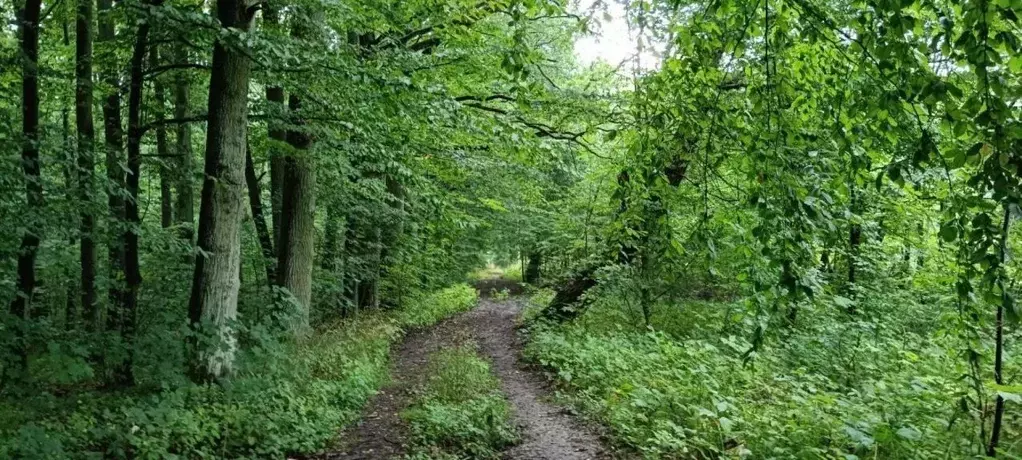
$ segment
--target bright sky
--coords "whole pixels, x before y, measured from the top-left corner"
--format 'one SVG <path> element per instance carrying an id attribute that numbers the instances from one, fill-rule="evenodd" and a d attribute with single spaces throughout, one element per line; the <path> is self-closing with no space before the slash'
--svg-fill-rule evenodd
<path id="1" fill-rule="evenodd" d="M 625 7 L 617 0 L 579 0 L 575 6 L 574 11 L 581 15 L 590 14 L 594 4 L 598 5 L 593 16 L 598 23 L 591 26 L 595 34 L 579 38 L 575 43 L 574 51 L 581 64 L 587 65 L 600 60 L 606 61 L 612 66 L 617 66 L 622 62 L 634 56 L 637 50 L 637 41 L 634 33 L 630 31 L 626 19 Z M 656 66 L 658 60 L 647 51 L 642 54 L 642 68 L 648 69 Z M 631 71 L 632 67 L 631 64 L 622 67 L 622 71 Z"/>

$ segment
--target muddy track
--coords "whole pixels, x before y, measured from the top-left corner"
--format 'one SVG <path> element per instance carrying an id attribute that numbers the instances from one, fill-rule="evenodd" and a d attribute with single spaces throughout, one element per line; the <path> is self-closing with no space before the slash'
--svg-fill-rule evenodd
<path id="1" fill-rule="evenodd" d="M 522 442 L 504 452 L 503 457 L 509 460 L 574 460 L 611 458 L 595 431 L 580 422 L 561 408 L 548 402 L 549 392 L 546 381 L 540 373 L 523 366 L 519 359 L 522 344 L 515 331 L 515 322 L 524 305 L 524 299 L 519 298 L 497 301 L 487 298 L 489 293 L 507 288 L 512 294 L 521 291 L 517 284 L 492 279 L 477 286 L 483 296 L 477 308 L 444 321 L 432 328 L 410 332 L 395 352 L 392 368 L 392 382 L 381 390 L 369 404 L 360 423 L 342 435 L 342 447 L 315 458 L 349 460 L 400 458 L 407 450 L 408 432 L 399 414 L 415 399 L 413 393 L 424 376 L 422 370 L 433 352 L 475 341 L 481 354 L 490 360 L 515 413 L 514 420 L 520 430 Z"/>

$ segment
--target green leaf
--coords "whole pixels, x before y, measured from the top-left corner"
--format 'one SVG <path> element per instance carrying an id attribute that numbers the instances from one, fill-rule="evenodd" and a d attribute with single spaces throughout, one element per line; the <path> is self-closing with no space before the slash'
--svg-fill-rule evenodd
<path id="1" fill-rule="evenodd" d="M 915 428 L 911 427 L 903 427 L 897 430 L 896 434 L 902 438 L 914 441 L 921 439 L 922 435 L 920 431 Z"/>
<path id="2" fill-rule="evenodd" d="M 958 233 L 957 229 L 953 222 L 948 222 L 943 224 L 942 223 L 939 233 L 940 238 L 944 241 L 949 243 L 953 242 L 957 239 Z"/>

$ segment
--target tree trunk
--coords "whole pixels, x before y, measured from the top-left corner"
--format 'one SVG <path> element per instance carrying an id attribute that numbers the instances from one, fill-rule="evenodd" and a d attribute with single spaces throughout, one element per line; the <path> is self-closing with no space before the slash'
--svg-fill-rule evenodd
<path id="1" fill-rule="evenodd" d="M 176 128 L 176 150 L 177 160 L 175 173 L 177 181 L 177 199 L 174 212 L 175 223 L 183 227 L 182 237 L 191 243 L 194 234 L 193 228 L 194 222 L 194 199 L 192 178 L 193 174 L 193 157 L 191 143 L 191 131 L 189 123 L 179 123 Z M 187 75 L 179 74 L 174 80 L 174 118 L 183 119 L 188 117 L 190 109 L 189 104 L 189 81 Z M 187 50 L 182 46 L 177 52 L 177 63 L 186 64 L 188 60 Z"/>
<path id="2" fill-rule="evenodd" d="M 861 244 L 861 225 L 857 224 L 853 224 L 850 226 L 849 237 L 849 242 L 850 250 L 848 270 L 848 283 L 853 286 L 857 281 L 857 271 L 856 273 L 858 258 L 859 248 Z"/>
<path id="3" fill-rule="evenodd" d="M 578 317 L 583 311 L 586 305 L 582 298 L 587 291 L 598 284 L 594 274 L 599 267 L 589 266 L 575 273 L 556 288 L 554 297 L 548 306 L 543 309 L 541 316 L 557 322 L 566 322 Z"/>
<path id="4" fill-rule="evenodd" d="M 994 369 L 994 382 L 1000 386 L 1005 384 L 1003 376 L 1004 348 L 1004 307 L 1011 301 L 1007 292 L 1007 287 L 1002 279 L 999 287 L 1002 293 L 1001 302 L 997 305 L 995 321 L 995 346 Z M 1006 401 L 999 393 L 996 398 L 990 439 L 987 448 L 986 454 L 991 457 L 996 457 L 999 444 Z M 1008 241 L 1011 219 L 1010 209 L 1006 203 L 1004 208 L 1004 220 L 1002 224 L 1002 231 L 999 251 L 999 255 L 1002 273 L 1006 268 L 1002 266 L 1006 264 L 1008 252 Z"/>
<path id="5" fill-rule="evenodd" d="M 155 106 L 153 110 L 154 120 L 157 124 L 155 129 L 156 133 L 156 149 L 159 168 L 161 224 L 161 228 L 167 228 L 173 225 L 173 206 L 171 176 L 171 172 L 167 165 L 169 158 L 169 151 L 166 126 L 160 123 L 164 120 L 166 98 L 165 89 L 162 81 L 158 78 L 154 78 L 153 82 L 155 101 Z M 150 50 L 150 67 L 153 68 L 159 65 L 159 47 L 155 43 Z"/>
<path id="6" fill-rule="evenodd" d="M 338 268 L 338 260 L 340 256 L 339 249 L 342 245 L 340 227 L 339 223 L 340 219 L 339 212 L 335 204 L 331 204 L 327 206 L 327 215 L 324 232 L 324 240 L 322 256 L 320 263 L 322 268 L 328 271 L 332 271 Z"/>
<path id="7" fill-rule="evenodd" d="M 370 229 L 370 236 L 369 241 L 361 245 L 363 249 L 369 249 L 364 254 L 368 253 L 368 262 L 365 266 L 369 269 L 363 274 L 363 278 L 359 280 L 357 287 L 358 307 L 365 309 L 375 309 L 379 307 L 379 279 L 382 255 L 382 234 L 380 226 L 377 225 Z"/>
<path id="8" fill-rule="evenodd" d="M 278 245 L 277 284 L 289 290 L 302 306 L 296 333 L 307 328 L 312 292 L 312 276 L 314 264 L 316 175 L 313 158 L 310 153 L 313 141 L 312 137 L 304 128 L 301 97 L 293 93 L 289 96 L 289 112 L 297 117 L 291 120 L 293 127 L 287 131 L 286 138 L 294 153 L 284 158 L 283 187 L 281 201 L 280 231 Z M 311 24 L 317 22 L 315 18 L 306 16 L 292 28 L 292 36 L 299 38 L 311 37 Z"/>
<path id="9" fill-rule="evenodd" d="M 325 228 L 325 234 L 321 264 L 322 268 L 334 276 L 341 295 L 330 303 L 337 305 L 342 317 L 345 313 L 343 295 L 346 290 L 345 262 L 343 249 L 346 245 L 346 228 L 341 227 L 342 216 L 338 205 L 334 203 L 327 206 L 327 216 Z"/>
<path id="10" fill-rule="evenodd" d="M 97 331 L 101 329 L 100 319 L 96 289 L 97 255 L 95 240 L 95 218 L 91 207 L 93 188 L 95 131 L 92 108 L 93 100 L 92 66 L 93 56 L 92 22 L 94 17 L 93 0 L 78 0 L 76 26 L 76 60 L 75 71 L 76 77 L 75 110 L 78 147 L 76 177 L 78 196 L 80 243 L 79 249 L 81 278 L 80 293 L 87 330 Z"/>
<path id="11" fill-rule="evenodd" d="M 256 176 L 254 164 L 249 147 L 250 146 L 246 145 L 245 164 L 245 175 L 251 212 L 255 226 L 263 257 L 263 261 L 267 274 L 267 282 L 269 286 L 273 285 L 275 276 L 274 271 L 274 255 L 272 243 L 266 223 L 261 200 L 261 187 L 257 176 Z"/>
<path id="12" fill-rule="evenodd" d="M 105 166 L 108 182 L 107 190 L 108 206 L 110 215 L 108 252 L 109 266 L 109 283 L 107 317 L 107 327 L 117 331 L 120 327 L 123 304 L 127 295 L 122 284 L 125 278 L 124 269 L 124 242 L 119 236 L 124 225 L 125 215 L 124 202 L 120 195 L 125 185 L 125 177 L 121 163 L 121 153 L 123 149 L 123 132 L 121 124 L 120 99 L 120 81 L 117 68 L 112 66 L 103 70 L 103 79 L 110 88 L 103 104 L 105 151 Z M 103 52 L 112 54 L 116 45 L 115 28 L 110 12 L 112 5 L 111 0 L 97 0 L 99 14 L 97 42 L 104 44 Z"/>
<path id="13" fill-rule="evenodd" d="M 306 328 L 311 300 L 312 274 L 314 258 L 315 226 L 314 228 L 316 178 L 312 158 L 308 157 L 312 141 L 306 133 L 289 130 L 287 138 L 297 153 L 285 159 L 280 235 L 277 249 L 278 255 L 277 284 L 289 290 L 301 304 L 302 312 L 298 328 Z M 291 111 L 298 111 L 300 107 L 300 99 L 293 94 L 290 101 Z"/>
<path id="14" fill-rule="evenodd" d="M 22 68 L 22 93 L 23 139 L 21 157 L 26 189 L 26 201 L 31 213 L 39 212 L 44 204 L 38 143 L 39 105 L 38 58 L 40 7 L 40 0 L 25 0 L 24 6 L 19 12 L 20 49 L 23 55 Z M 10 304 L 10 314 L 24 320 L 27 313 L 31 310 L 36 281 L 35 263 L 40 240 L 41 222 L 34 222 L 22 237 L 18 261 L 17 295 Z M 27 368 L 27 347 L 22 337 L 14 341 L 14 353 L 20 357 L 22 369 Z M 19 335 L 23 335 L 23 331 L 19 331 Z"/>
<path id="15" fill-rule="evenodd" d="M 62 133 L 64 142 L 63 149 L 63 166 L 61 170 L 65 184 L 65 198 L 68 203 L 74 203 L 78 192 L 77 181 L 77 173 L 73 171 L 77 168 L 75 157 L 76 144 L 71 133 L 70 122 L 70 111 L 66 105 L 61 108 Z M 64 325 L 66 330 L 70 331 L 77 327 L 76 300 L 81 290 L 75 283 L 79 271 L 69 267 L 64 275 L 68 281 L 66 287 Z M 68 19 L 64 17 L 62 24 L 63 45 L 70 48 L 70 36 Z M 69 247 L 75 246 L 78 241 L 78 235 L 73 233 L 68 238 L 67 242 Z M 77 220 L 78 214 L 72 209 L 69 218 Z M 72 84 L 76 84 L 77 74 L 72 80 Z"/>
<path id="16" fill-rule="evenodd" d="M 531 251 L 528 255 L 528 264 L 522 280 L 530 284 L 535 284 L 539 282 L 540 278 L 540 271 L 542 260 L 542 254 L 538 251 Z"/>
<path id="17" fill-rule="evenodd" d="M 140 269 L 139 236 L 141 225 L 139 210 L 139 187 L 141 170 L 141 111 L 143 83 L 143 65 L 147 48 L 150 26 L 149 22 L 143 22 L 138 27 L 133 53 L 130 62 L 130 78 L 128 112 L 128 174 L 126 183 L 128 196 L 125 207 L 126 227 L 124 232 L 125 250 L 125 270 L 127 287 L 121 326 L 121 336 L 128 349 L 128 358 L 115 372 L 115 378 L 120 384 L 129 385 L 133 383 L 132 362 L 132 350 L 137 321 L 139 291 L 142 281 Z M 163 0 L 153 0 L 152 5 L 160 5 Z"/>
<path id="18" fill-rule="evenodd" d="M 274 245 L 279 251 L 280 245 L 281 222 L 285 164 L 285 157 L 280 151 L 281 145 L 287 141 L 287 132 L 280 120 L 283 120 L 286 115 L 285 97 L 283 88 L 279 86 L 267 85 L 265 95 L 267 102 L 269 147 L 271 215 Z M 279 15 L 276 5 L 268 4 L 264 7 L 263 20 L 266 27 L 271 29 L 277 27 L 279 23 Z"/>
<path id="19" fill-rule="evenodd" d="M 236 317 L 239 286 L 240 244 L 241 221 L 244 213 L 244 163 L 247 122 L 247 99 L 250 69 L 250 63 L 245 53 L 219 41 L 214 45 L 209 89 L 207 138 L 198 237 L 198 246 L 202 254 L 196 261 L 190 303 L 190 321 L 200 334 L 212 336 L 213 340 L 197 340 L 193 342 L 192 377 L 199 382 L 224 377 L 231 373 L 236 345 L 232 323 Z M 222 27 L 248 31 L 250 20 L 244 0 L 217 0 L 216 13 Z"/>

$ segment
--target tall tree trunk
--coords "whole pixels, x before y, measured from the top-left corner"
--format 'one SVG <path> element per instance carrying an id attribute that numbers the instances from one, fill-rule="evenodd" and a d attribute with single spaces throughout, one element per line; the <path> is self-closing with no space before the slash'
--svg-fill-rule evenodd
<path id="1" fill-rule="evenodd" d="M 166 93 L 163 83 L 158 77 L 153 79 L 155 105 L 153 112 L 156 124 L 156 148 L 159 167 L 161 224 L 161 228 L 167 228 L 173 225 L 173 200 L 172 195 L 171 172 L 167 164 L 169 160 L 169 151 L 166 126 L 160 123 L 164 120 L 165 116 Z M 153 44 L 150 51 L 150 68 L 159 66 L 159 45 Z"/>
<path id="2" fill-rule="evenodd" d="M 70 111 L 66 104 L 62 104 L 61 113 L 62 131 L 64 143 L 63 148 L 63 162 L 62 173 L 65 184 L 65 198 L 68 203 L 74 203 L 78 190 L 76 174 L 74 171 L 77 167 L 75 157 L 76 144 L 70 128 Z M 77 325 L 76 300 L 81 290 L 74 282 L 80 270 L 68 269 L 65 274 L 68 284 L 66 290 L 64 324 L 66 330 L 73 330 Z M 70 48 L 70 40 L 69 23 L 66 17 L 62 22 L 63 43 L 66 48 Z M 78 240 L 78 235 L 72 233 L 67 239 L 68 247 L 76 247 Z M 70 218 L 77 220 L 77 212 L 72 211 Z M 77 75 L 71 80 L 74 84 Z"/>
<path id="3" fill-rule="evenodd" d="M 272 242 L 263 212 L 263 208 L 261 200 L 261 189 L 258 176 L 256 174 L 254 164 L 249 146 L 246 144 L 245 165 L 245 177 L 247 186 L 250 208 L 261 249 L 263 260 L 267 274 L 267 282 L 269 286 L 273 285 L 275 276 L 274 271 L 275 262 Z"/>
<path id="4" fill-rule="evenodd" d="M 313 139 L 304 126 L 301 97 L 293 93 L 289 96 L 289 112 L 294 116 L 290 123 L 296 127 L 288 130 L 286 136 L 288 144 L 293 148 L 293 153 L 284 159 L 284 170 L 279 240 L 277 247 L 278 255 L 277 284 L 289 290 L 302 306 L 297 332 L 307 327 L 312 291 L 312 275 L 314 264 L 316 175 L 311 150 Z M 292 27 L 292 35 L 297 38 L 308 38 L 312 35 L 311 25 L 319 19 L 307 16 Z"/>
<path id="5" fill-rule="evenodd" d="M 96 291 L 97 255 L 94 235 L 95 229 L 95 219 L 91 207 L 93 185 L 95 132 L 92 108 L 93 98 L 92 67 L 93 54 L 92 23 L 94 15 L 93 0 L 79 0 L 77 7 L 76 32 L 76 86 L 75 107 L 78 149 L 76 174 L 80 213 L 79 218 L 80 239 L 81 299 L 87 326 L 90 330 L 100 330 L 100 322 L 98 303 Z"/>
<path id="6" fill-rule="evenodd" d="M 268 124 L 270 175 L 270 194 L 271 216 L 274 246 L 279 250 L 280 246 L 280 239 L 285 162 L 285 158 L 281 151 L 280 146 L 287 141 L 287 132 L 280 120 L 286 116 L 287 108 L 285 104 L 285 96 L 283 88 L 279 86 L 267 85 L 265 92 L 269 113 Z M 264 24 L 269 30 L 279 26 L 279 13 L 274 1 L 264 6 L 263 19 Z"/>
<path id="7" fill-rule="evenodd" d="M 143 133 L 141 126 L 141 111 L 143 83 L 143 66 L 147 49 L 150 24 L 146 21 L 138 26 L 136 39 L 129 67 L 130 78 L 128 112 L 128 174 L 126 183 L 128 195 L 125 207 L 126 227 L 124 232 L 125 250 L 125 271 L 127 288 L 121 327 L 121 338 L 129 349 L 128 358 L 116 372 L 116 378 L 120 384 L 129 385 L 133 383 L 132 361 L 133 355 L 132 350 L 138 315 L 138 294 L 142 281 L 140 269 L 139 236 L 141 225 L 139 210 L 139 188 L 141 169 L 141 137 Z M 160 5 L 163 0 L 153 0 L 152 5 Z"/>
<path id="8" fill-rule="evenodd" d="M 23 136 L 21 157 L 26 189 L 26 201 L 31 213 L 40 212 L 44 204 L 38 143 L 39 105 L 38 60 L 40 8 L 40 0 L 25 0 L 23 7 L 19 12 L 20 46 L 23 55 L 22 68 L 22 96 Z M 18 261 L 17 295 L 10 304 L 10 311 L 13 316 L 24 319 L 31 309 L 36 282 L 35 262 L 40 241 L 41 220 L 32 224 L 22 237 Z M 15 341 L 15 352 L 21 359 L 22 368 L 27 368 L 27 348 L 21 339 Z"/>
<path id="9" fill-rule="evenodd" d="M 247 99 L 250 69 L 250 63 L 244 51 L 231 48 L 221 40 L 214 45 L 209 89 L 206 151 L 198 236 L 198 245 L 202 255 L 196 259 L 189 311 L 191 324 L 201 333 L 215 336 L 211 341 L 200 340 L 193 343 L 192 374 L 194 380 L 202 381 L 220 378 L 231 373 L 236 345 L 232 323 L 236 317 L 239 286 L 240 244 L 241 224 L 244 211 L 244 162 L 247 121 Z M 248 31 L 250 21 L 245 0 L 217 0 L 216 12 L 222 27 Z M 202 330 L 205 324 L 211 325 L 211 330 Z"/>
<path id="10" fill-rule="evenodd" d="M 312 158 L 308 158 L 312 140 L 308 134 L 297 131 L 289 131 L 287 139 L 297 152 L 285 159 L 280 238 L 278 246 L 278 259 L 277 284 L 289 290 L 301 304 L 302 308 L 299 329 L 307 326 L 308 312 L 311 302 L 312 272 L 314 260 L 314 246 L 315 232 L 314 223 L 316 178 Z M 290 107 L 293 112 L 300 111 L 300 99 L 295 94 L 290 97 Z"/>
<path id="11" fill-rule="evenodd" d="M 126 295 L 123 284 L 125 278 L 124 269 L 124 242 L 119 236 L 124 225 L 125 216 L 124 201 L 121 197 L 125 184 L 125 176 L 121 162 L 123 147 L 123 135 L 120 106 L 120 81 L 118 69 L 113 65 L 109 65 L 103 69 L 103 79 L 109 89 L 103 104 L 105 151 L 105 166 L 108 182 L 107 195 L 110 218 L 108 243 L 109 279 L 107 318 L 107 327 L 114 330 L 120 329 L 121 315 Z M 111 0 L 97 0 L 99 18 L 97 40 L 103 45 L 103 52 L 112 55 L 116 46 L 115 28 L 110 12 L 112 5 Z M 108 56 L 109 61 L 115 61 L 112 57 Z"/>
<path id="12" fill-rule="evenodd" d="M 192 177 L 193 179 L 193 156 L 191 142 L 191 129 L 189 123 L 179 123 L 176 128 L 176 150 L 177 160 L 175 173 L 177 180 L 176 188 L 177 198 L 174 211 L 175 223 L 184 227 L 182 237 L 190 242 L 194 235 L 193 227 L 194 223 L 194 199 Z M 174 83 L 174 117 L 180 119 L 185 119 L 189 114 L 189 78 L 180 72 L 176 77 Z M 188 53 L 184 47 L 180 47 L 177 52 L 177 57 L 176 61 L 180 64 L 188 64 Z"/>

